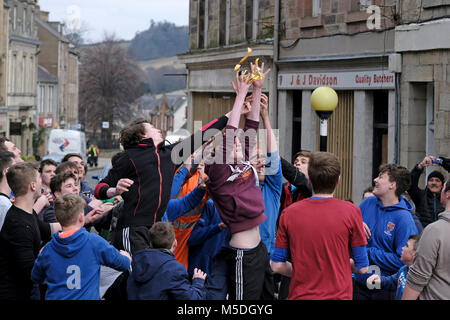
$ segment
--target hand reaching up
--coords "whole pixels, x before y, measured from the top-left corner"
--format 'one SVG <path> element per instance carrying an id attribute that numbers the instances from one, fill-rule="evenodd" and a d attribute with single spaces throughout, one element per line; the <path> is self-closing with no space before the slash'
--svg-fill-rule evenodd
<path id="1" fill-rule="evenodd" d="M 246 95 L 250 86 L 249 79 L 250 81 L 251 74 L 247 74 L 245 75 L 241 73 L 237 72 L 236 75 L 236 81 L 232 83 L 233 88 L 237 95 Z"/>
<path id="2" fill-rule="evenodd" d="M 198 278 L 205 280 L 207 275 L 202 270 L 195 268 L 194 271 L 193 275 L 193 279 Z"/>
<path id="3" fill-rule="evenodd" d="M 270 68 L 264 72 L 264 69 L 265 65 L 263 61 L 260 68 L 258 66 L 258 61 L 256 64 L 250 63 L 250 65 L 252 72 L 254 74 L 258 67 L 259 69 L 258 71 L 262 78 L 261 80 L 256 80 L 253 82 L 253 86 L 256 88 L 262 88 L 265 78 L 270 71 Z"/>

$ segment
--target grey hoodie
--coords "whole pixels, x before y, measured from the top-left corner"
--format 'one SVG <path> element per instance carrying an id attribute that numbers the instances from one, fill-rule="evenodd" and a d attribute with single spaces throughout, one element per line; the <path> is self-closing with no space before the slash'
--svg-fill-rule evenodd
<path id="1" fill-rule="evenodd" d="M 424 230 L 418 245 L 415 261 L 409 270 L 407 280 L 407 286 L 414 290 L 421 292 L 419 296 L 419 300 L 450 300 L 450 211 L 445 211 L 439 214 L 437 221 L 428 225 Z"/>

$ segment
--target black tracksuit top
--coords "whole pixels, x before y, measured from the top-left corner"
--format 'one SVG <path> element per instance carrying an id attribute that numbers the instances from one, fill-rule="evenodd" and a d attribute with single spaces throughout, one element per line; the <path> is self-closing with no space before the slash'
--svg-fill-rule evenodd
<path id="1" fill-rule="evenodd" d="M 121 194 L 124 201 L 124 213 L 118 221 L 117 228 L 145 226 L 150 227 L 156 222 L 161 220 L 170 199 L 171 189 L 175 171 L 180 164 L 172 162 L 172 151 L 181 150 L 178 157 L 182 160 L 186 159 L 201 145 L 194 145 L 194 142 L 203 141 L 203 135 L 207 129 L 214 129 L 221 130 L 226 126 L 228 119 L 225 115 L 213 121 L 191 136 L 181 142 L 166 146 L 163 141 L 156 148 L 152 139 L 144 139 L 138 145 L 124 146 L 124 152 L 117 160 L 112 163 L 112 167 L 106 177 L 95 188 L 95 197 L 99 199 L 107 199 L 107 190 L 111 187 L 115 187 L 120 179 L 127 178 L 134 181 L 128 192 Z"/>

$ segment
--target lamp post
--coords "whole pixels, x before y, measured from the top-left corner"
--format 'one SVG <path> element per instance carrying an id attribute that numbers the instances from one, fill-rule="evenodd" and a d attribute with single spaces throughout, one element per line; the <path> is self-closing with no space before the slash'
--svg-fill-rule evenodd
<path id="1" fill-rule="evenodd" d="M 328 129 L 327 127 L 328 119 L 331 115 L 334 110 L 337 106 L 338 102 L 338 97 L 336 91 L 329 87 L 317 87 L 313 92 L 311 96 L 311 104 L 313 108 L 316 112 L 320 119 L 320 151 L 327 152 L 327 133 Z"/>

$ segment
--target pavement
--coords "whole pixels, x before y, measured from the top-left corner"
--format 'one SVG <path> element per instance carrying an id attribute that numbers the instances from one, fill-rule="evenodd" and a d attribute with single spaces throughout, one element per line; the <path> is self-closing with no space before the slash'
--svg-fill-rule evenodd
<path id="1" fill-rule="evenodd" d="M 103 169 L 106 165 L 107 164 L 111 161 L 111 158 L 105 158 L 99 157 L 98 160 L 98 165 L 97 169 Z"/>

